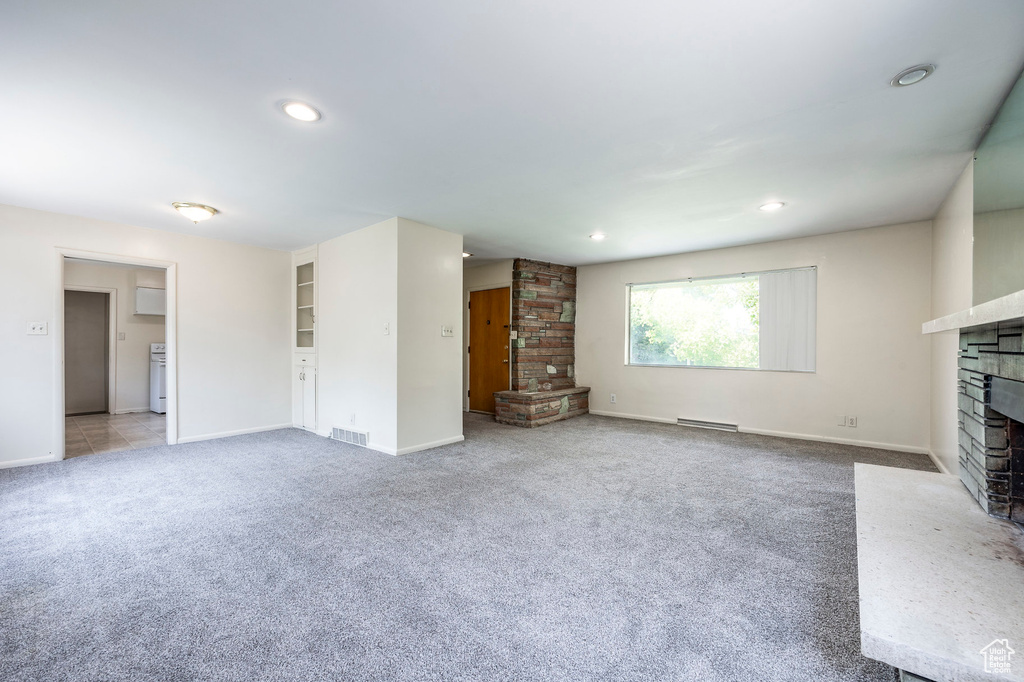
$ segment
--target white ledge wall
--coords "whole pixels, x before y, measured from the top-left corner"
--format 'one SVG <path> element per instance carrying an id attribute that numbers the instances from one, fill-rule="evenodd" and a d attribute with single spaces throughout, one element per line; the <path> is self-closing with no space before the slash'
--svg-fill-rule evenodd
<path id="1" fill-rule="evenodd" d="M 593 413 L 675 422 L 679 417 L 739 424 L 743 431 L 852 443 L 926 453 L 929 447 L 930 343 L 919 331 L 931 312 L 931 222 L 921 222 L 725 249 L 580 267 L 578 271 L 576 350 L 577 384 L 592 386 L 590 405 Z M 687 368 L 633 367 L 624 365 L 626 328 L 626 284 L 805 266 L 818 265 L 817 373 L 798 373 Z M 858 428 L 838 427 L 837 415 L 858 416 Z M 617 404 L 610 404 L 609 394 L 617 394 Z"/>
<path id="2" fill-rule="evenodd" d="M 973 159 L 968 165 L 947 196 L 934 219 L 932 257 L 932 307 L 929 319 L 941 317 L 970 307 L 972 302 L 973 256 Z M 925 336 L 931 345 L 931 453 L 933 459 L 945 473 L 958 473 L 958 371 L 959 337 L 958 331 Z"/>
<path id="3" fill-rule="evenodd" d="M 318 432 L 328 436 L 334 426 L 369 432 L 369 447 L 390 454 L 403 454 L 462 440 L 461 365 L 462 236 L 400 218 L 393 218 L 320 244 L 318 251 L 319 274 L 318 351 Z M 452 337 L 441 337 L 442 324 L 454 328 Z"/>
<path id="4" fill-rule="evenodd" d="M 289 321 L 290 301 L 290 255 L 286 252 L 60 214 L 0 205 L 0 288 L 6 292 L 0 318 L 0 465 L 26 461 L 46 461 L 60 452 L 57 430 L 56 363 L 60 347 L 54 333 L 58 274 L 57 247 L 177 263 L 178 420 L 179 442 L 290 425 Z M 48 321 L 50 335 L 26 336 L 27 321 Z"/>

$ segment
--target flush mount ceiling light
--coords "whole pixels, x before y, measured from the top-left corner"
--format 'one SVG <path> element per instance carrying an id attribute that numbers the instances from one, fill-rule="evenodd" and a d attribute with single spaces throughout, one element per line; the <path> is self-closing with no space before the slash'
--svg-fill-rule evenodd
<path id="1" fill-rule="evenodd" d="M 172 205 L 176 210 L 187 218 L 195 223 L 211 218 L 218 213 L 217 209 L 202 204 L 189 202 L 174 202 Z"/>
<path id="2" fill-rule="evenodd" d="M 786 205 L 784 202 L 770 202 L 759 206 L 759 210 L 767 212 L 771 212 L 778 211 Z"/>
<path id="3" fill-rule="evenodd" d="M 291 117 L 302 122 L 315 122 L 321 120 L 321 114 L 317 109 L 310 105 L 299 101 L 290 100 L 282 103 L 281 106 L 284 112 Z"/>
<path id="4" fill-rule="evenodd" d="M 931 64 L 924 64 L 911 67 L 900 72 L 890 81 L 890 85 L 896 87 L 903 87 L 915 84 L 925 79 L 934 72 L 935 66 Z"/>
<path id="5" fill-rule="evenodd" d="M 463 258 L 468 258 L 473 256 L 473 254 L 468 252 L 463 252 L 462 255 Z"/>
<path id="6" fill-rule="evenodd" d="M 606 235 L 602 233 L 595 233 L 590 235 L 590 239 L 597 241 L 601 241 L 605 239 Z"/>

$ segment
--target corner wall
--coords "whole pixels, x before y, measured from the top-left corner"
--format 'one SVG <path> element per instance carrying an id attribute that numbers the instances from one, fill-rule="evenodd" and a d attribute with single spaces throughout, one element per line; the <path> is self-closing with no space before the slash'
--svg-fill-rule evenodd
<path id="1" fill-rule="evenodd" d="M 952 188 L 933 221 L 931 284 L 932 295 L 930 320 L 972 307 L 973 251 L 973 159 Z M 930 375 L 931 396 L 930 401 L 930 446 L 932 457 L 946 473 L 957 473 L 958 465 L 957 417 L 959 332 L 949 331 L 930 335 L 931 352 Z"/>
<path id="2" fill-rule="evenodd" d="M 317 424 L 321 435 L 329 435 L 333 427 L 350 428 L 369 432 L 369 447 L 394 454 L 398 448 L 397 378 L 398 338 L 398 220 L 393 218 L 319 244 L 318 252 L 318 281 L 319 295 L 317 357 Z"/>
<path id="3" fill-rule="evenodd" d="M 51 460 L 60 453 L 56 370 L 61 347 L 53 331 L 44 336 L 26 336 L 26 322 L 44 321 L 55 331 L 59 274 L 57 247 L 177 263 L 178 440 L 192 440 L 290 425 L 289 355 L 290 257 L 288 253 L 205 238 L 11 206 L 0 206 L 0 288 L 7 293 L 0 318 L 0 466 Z"/>
<path id="4" fill-rule="evenodd" d="M 931 222 L 921 222 L 709 251 L 580 267 L 578 271 L 576 369 L 578 384 L 591 386 L 590 412 L 674 423 L 678 417 L 734 423 L 745 431 L 924 452 L 929 448 L 930 343 L 921 333 L 921 324 L 931 318 Z M 808 266 L 818 266 L 817 372 L 811 373 L 695 368 L 638 367 L 625 365 L 627 284 Z M 837 415 L 858 416 L 857 428 L 838 427 Z M 609 394 L 617 394 L 617 404 L 610 403 Z"/>
<path id="5" fill-rule="evenodd" d="M 400 218 L 393 218 L 318 245 L 319 297 L 317 356 L 318 430 L 328 436 L 333 426 L 368 431 L 370 448 L 390 454 L 403 454 L 462 440 L 461 363 L 462 236 Z M 452 337 L 441 336 L 441 326 L 452 326 Z"/>
<path id="6" fill-rule="evenodd" d="M 463 383 L 461 340 L 463 336 L 461 302 L 463 291 L 462 236 L 400 218 L 398 222 L 398 317 L 399 325 L 398 348 L 398 455 L 463 440 L 461 387 Z M 441 326 L 452 327 L 452 336 L 441 336 Z"/>

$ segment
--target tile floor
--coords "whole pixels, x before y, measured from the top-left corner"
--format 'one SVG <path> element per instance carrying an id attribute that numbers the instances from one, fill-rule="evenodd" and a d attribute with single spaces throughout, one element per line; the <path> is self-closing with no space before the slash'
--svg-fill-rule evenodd
<path id="1" fill-rule="evenodd" d="M 65 429 L 66 437 L 65 457 L 69 458 L 84 455 L 144 448 L 166 443 L 166 416 L 151 412 L 115 415 L 105 414 L 66 417 Z"/>

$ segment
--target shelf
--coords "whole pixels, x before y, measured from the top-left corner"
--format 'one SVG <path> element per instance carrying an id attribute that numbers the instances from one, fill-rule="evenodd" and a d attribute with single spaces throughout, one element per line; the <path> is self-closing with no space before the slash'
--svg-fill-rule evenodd
<path id="1" fill-rule="evenodd" d="M 298 332 L 312 332 L 315 331 L 311 328 L 307 329 L 303 328 L 304 329 L 297 329 Z"/>
<path id="2" fill-rule="evenodd" d="M 310 286 L 314 284 L 315 283 L 311 281 L 309 282 L 302 282 L 297 284 L 297 286 L 301 287 L 306 286 Z"/>
<path id="3" fill-rule="evenodd" d="M 304 305 L 300 306 L 297 306 L 297 309 L 310 309 L 314 307 L 313 305 Z"/>

